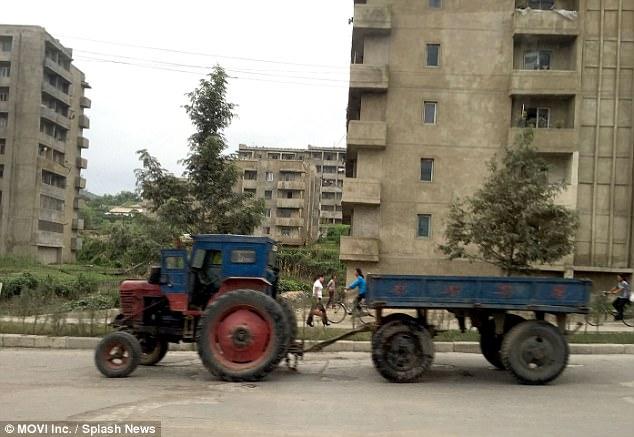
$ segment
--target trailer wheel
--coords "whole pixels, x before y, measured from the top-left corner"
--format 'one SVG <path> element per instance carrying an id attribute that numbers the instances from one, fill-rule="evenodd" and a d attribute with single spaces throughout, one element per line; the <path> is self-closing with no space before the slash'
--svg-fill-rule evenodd
<path id="1" fill-rule="evenodd" d="M 372 342 L 372 358 L 374 365 L 380 374 L 389 381 L 401 383 L 416 382 L 431 366 L 434 355 L 433 343 L 429 332 L 422 326 L 397 320 L 382 325 L 374 334 Z"/>
<path id="2" fill-rule="evenodd" d="M 142 353 L 140 364 L 146 366 L 151 366 L 156 364 L 164 358 L 169 348 L 169 344 L 167 340 L 163 338 L 151 336 L 145 336 L 138 339 L 141 347 Z"/>
<path id="3" fill-rule="evenodd" d="M 557 378 L 565 369 L 569 355 L 569 349 L 567 341 L 557 328 L 553 325 L 544 321 L 530 320 L 521 323 L 514 327 L 505 337 L 502 344 L 501 354 L 504 365 L 514 376 L 522 384 L 536 385 L 545 384 Z"/>
<path id="4" fill-rule="evenodd" d="M 277 301 L 280 305 L 287 319 L 289 328 L 289 344 L 293 343 L 297 337 L 298 331 L 297 323 L 297 319 L 295 311 L 291 304 L 286 298 L 282 297 L 278 297 Z"/>
<path id="5" fill-rule="evenodd" d="M 500 351 L 505 333 L 507 333 L 515 326 L 526 320 L 525 319 L 515 314 L 507 313 L 505 316 L 504 324 L 503 328 L 504 332 L 501 336 L 495 333 L 495 321 L 492 319 L 488 320 L 480 330 L 480 350 L 487 361 L 498 369 L 504 370 L 505 368 L 500 355 Z"/>
<path id="6" fill-rule="evenodd" d="M 131 334 L 126 332 L 118 331 L 107 335 L 98 343 L 95 353 L 95 364 L 99 371 L 105 376 L 111 378 L 118 378 L 125 377 L 134 371 L 141 361 L 142 350 L 138 340 Z"/>
<path id="7" fill-rule="evenodd" d="M 262 379 L 272 371 L 286 354 L 289 342 L 290 328 L 282 307 L 276 300 L 261 292 L 253 290 L 236 290 L 223 295 L 207 307 L 200 323 L 198 342 L 198 351 L 204 365 L 212 374 L 226 381 L 253 381 Z"/>

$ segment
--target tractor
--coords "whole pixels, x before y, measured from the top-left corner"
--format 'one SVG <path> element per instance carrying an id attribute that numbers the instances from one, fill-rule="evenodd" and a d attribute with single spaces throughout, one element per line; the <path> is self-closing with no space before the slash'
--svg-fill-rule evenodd
<path id="1" fill-rule="evenodd" d="M 290 305 L 277 296 L 279 271 L 276 267 L 277 246 L 273 240 L 265 237 L 208 234 L 193 236 L 191 250 L 184 248 L 162 250 L 160 267 L 153 267 L 147 280 L 126 280 L 120 284 L 120 312 L 111 323 L 115 329 L 101 340 L 95 352 L 95 363 L 100 372 L 107 377 L 126 377 L 140 365 L 153 365 L 162 360 L 168 351 L 169 343 L 196 343 L 199 356 L 205 366 L 213 375 L 228 381 L 253 381 L 262 379 L 290 354 L 301 355 L 301 345 L 296 344 L 297 324 L 295 314 Z"/>

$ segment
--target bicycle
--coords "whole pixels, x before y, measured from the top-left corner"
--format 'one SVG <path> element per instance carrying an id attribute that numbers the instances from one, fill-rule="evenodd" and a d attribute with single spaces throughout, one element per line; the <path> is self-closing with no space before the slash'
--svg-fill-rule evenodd
<path id="1" fill-rule="evenodd" d="M 327 315 L 329 323 L 337 324 L 343 322 L 347 315 L 351 315 L 353 318 L 353 325 L 355 320 L 358 320 L 363 326 L 373 322 L 375 318 L 364 299 L 359 305 L 361 311 L 358 311 L 356 307 L 345 300 L 345 292 L 340 292 L 335 295 L 335 300 L 329 308 L 327 308 Z"/>
<path id="2" fill-rule="evenodd" d="M 612 317 L 617 315 L 611 301 L 608 297 L 608 292 L 603 291 L 594 295 L 591 301 L 590 308 L 590 312 L 585 316 L 585 320 L 588 325 L 596 327 L 600 326 L 607 322 Z M 631 303 L 625 306 L 623 313 L 623 319 L 620 320 L 627 326 L 634 327 L 634 304 Z"/>

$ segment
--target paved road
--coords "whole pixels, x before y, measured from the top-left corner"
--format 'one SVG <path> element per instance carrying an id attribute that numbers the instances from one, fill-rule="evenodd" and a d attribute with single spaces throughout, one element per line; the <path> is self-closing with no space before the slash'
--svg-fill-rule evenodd
<path id="1" fill-rule="evenodd" d="M 544 435 L 573 436 L 629 435 L 632 431 L 634 403 L 634 356 L 573 356 L 565 374 L 551 386 L 533 387 L 516 385 L 506 372 L 492 370 L 480 356 L 471 354 L 438 354 L 433 369 L 422 383 L 402 385 L 387 383 L 374 371 L 368 353 L 321 353 L 308 356 L 297 374 L 281 369 L 264 382 L 252 384 L 224 383 L 210 378 L 193 352 L 170 352 L 162 365 L 152 368 L 139 368 L 131 378 L 120 380 L 103 378 L 95 371 L 90 351 L 2 349 L 0 353 L 0 420 L 162 420 L 164 436 L 215 435 L 300 436 L 325 435 L 402 436 L 499 435 Z"/>

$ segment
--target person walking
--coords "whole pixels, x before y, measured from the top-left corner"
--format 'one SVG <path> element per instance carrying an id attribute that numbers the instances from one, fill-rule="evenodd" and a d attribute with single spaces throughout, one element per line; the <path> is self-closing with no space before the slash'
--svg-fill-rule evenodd
<path id="1" fill-rule="evenodd" d="M 618 274 L 617 277 L 617 286 L 608 291 L 608 294 L 613 294 L 618 295 L 612 304 L 617 312 L 613 320 L 623 320 L 625 306 L 631 304 L 630 299 L 631 293 L 631 289 L 630 285 L 626 279 L 624 274 Z"/>
<path id="2" fill-rule="evenodd" d="M 367 285 L 363 274 L 361 268 L 356 268 L 354 273 L 355 279 L 345 290 L 351 290 L 358 287 L 358 294 L 355 300 L 354 305 L 355 310 L 359 313 L 361 312 L 360 304 L 365 298 L 367 289 Z M 348 314 L 352 314 L 351 310 Z"/>
<path id="3" fill-rule="evenodd" d="M 334 309 L 334 302 L 336 290 L 336 281 L 337 277 L 336 273 L 331 274 L 331 278 L 327 284 L 327 288 L 329 297 L 328 301 L 325 308 L 329 308 Z"/>
<path id="4" fill-rule="evenodd" d="M 322 303 L 323 293 L 323 289 L 324 275 L 320 274 L 315 281 L 313 285 L 312 304 L 310 310 L 309 315 L 306 322 L 308 326 L 313 327 L 313 317 L 315 312 L 319 311 L 321 314 L 322 322 L 324 326 L 328 326 L 330 323 L 328 322 L 326 310 Z"/>

